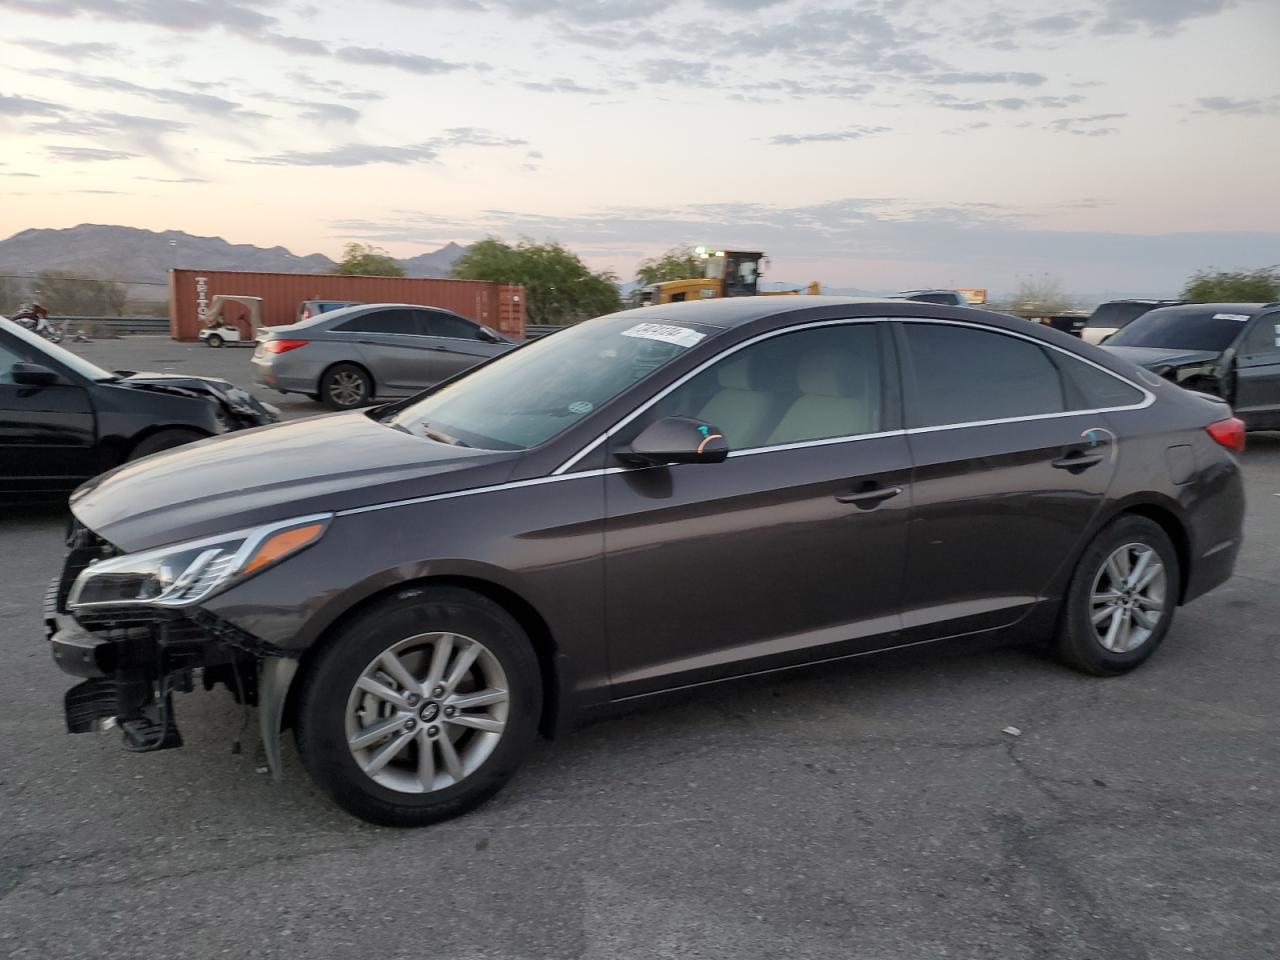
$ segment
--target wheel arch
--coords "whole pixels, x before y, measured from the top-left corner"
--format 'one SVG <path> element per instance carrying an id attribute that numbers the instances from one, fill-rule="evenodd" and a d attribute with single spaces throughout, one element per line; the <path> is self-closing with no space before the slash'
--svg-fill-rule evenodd
<path id="1" fill-rule="evenodd" d="M 1178 606 L 1184 602 L 1190 575 L 1190 564 L 1192 553 L 1191 537 L 1188 524 L 1181 508 L 1175 501 L 1150 494 L 1138 494 L 1118 502 L 1108 511 L 1096 520 L 1095 525 L 1085 537 L 1067 569 L 1067 583 L 1079 563 L 1081 557 L 1101 531 L 1123 516 L 1130 515 L 1142 516 L 1160 526 L 1173 543 L 1179 566 Z"/>
<path id="2" fill-rule="evenodd" d="M 529 638 L 538 661 L 543 700 L 538 730 L 546 739 L 553 739 L 564 727 L 567 719 L 561 654 L 548 623 L 532 603 L 512 589 L 481 577 L 455 574 L 441 574 L 414 578 L 391 585 L 362 598 L 331 621 L 299 656 L 297 673 L 290 682 L 284 705 L 283 718 L 285 725 L 293 725 L 298 696 L 310 667 L 319 653 L 349 621 L 370 607 L 405 590 L 427 586 L 451 586 L 469 590 L 497 604 L 515 619 Z"/>
<path id="3" fill-rule="evenodd" d="M 150 425 L 132 436 L 121 447 L 121 454 L 117 463 L 122 464 L 128 462 L 139 446 L 151 438 L 164 433 L 174 432 L 183 433 L 190 433 L 198 435 L 196 439 L 189 442 L 207 439 L 215 435 L 197 426 L 185 424 L 162 423 Z"/>
<path id="4" fill-rule="evenodd" d="M 369 379 L 370 385 L 369 401 L 375 399 L 377 394 L 378 381 L 367 364 L 357 359 L 339 359 L 328 363 L 321 371 L 316 381 L 318 395 L 323 399 L 323 383 L 326 376 L 337 366 L 348 365 L 358 368 Z"/>

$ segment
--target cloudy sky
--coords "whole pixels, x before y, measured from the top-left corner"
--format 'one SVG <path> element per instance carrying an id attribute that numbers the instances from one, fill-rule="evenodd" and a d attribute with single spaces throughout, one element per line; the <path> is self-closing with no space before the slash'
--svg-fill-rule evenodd
<path id="1" fill-rule="evenodd" d="M 561 239 L 597 267 L 630 277 L 639 258 L 681 242 L 765 249 L 777 280 L 873 289 L 939 285 L 1010 289 L 1020 277 L 1049 273 L 1077 292 L 1172 293 L 1193 268 L 1280 264 L 1280 3 L 1275 0 L 635 0 L 66 0 L 0 0 L 0 233 L 94 222 L 220 235 L 229 240 L 334 255 L 350 240 L 372 241 L 402 256 L 488 235 Z"/>

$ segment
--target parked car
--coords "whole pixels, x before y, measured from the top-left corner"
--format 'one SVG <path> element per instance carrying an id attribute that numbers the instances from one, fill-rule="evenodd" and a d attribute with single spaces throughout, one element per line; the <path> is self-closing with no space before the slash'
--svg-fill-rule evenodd
<path id="1" fill-rule="evenodd" d="M 1218 303 L 1164 307 L 1148 312 L 1113 335 L 1103 348 L 1160 376 L 1189 389 L 1212 394 L 1228 401 L 1250 430 L 1280 429 L 1280 304 Z"/>
<path id="2" fill-rule="evenodd" d="M 1240 544 L 1244 494 L 1236 458 L 1243 432 L 1223 401 L 1176 388 L 1072 337 L 987 312 L 896 301 L 754 297 L 660 305 L 590 320 L 516 350 L 420 396 L 375 409 L 289 423 L 150 460 L 86 484 L 71 501 L 78 525 L 48 623 L 56 662 L 84 681 L 65 698 L 69 730 L 91 730 L 115 716 L 135 751 L 180 744 L 170 697 L 201 666 L 205 680 L 253 677 L 268 765 L 279 771 L 281 722 L 292 725 L 305 769 L 348 811 L 374 822 L 417 825 L 461 813 L 496 792 L 526 756 L 536 732 L 563 730 L 576 718 L 676 688 L 909 645 L 1000 635 L 1049 640 L 1064 661 L 1091 674 L 1122 674 L 1144 661 L 1164 639 L 1176 609 L 1228 579 Z"/>
<path id="3" fill-rule="evenodd" d="M 125 462 L 196 440 L 276 421 L 276 413 L 244 391 L 223 380 L 190 376 L 107 371 L 7 319 L 0 318 L 0 495 L 62 497 L 89 478 Z"/>
<path id="4" fill-rule="evenodd" d="M 892 296 L 891 299 L 902 299 L 917 302 L 955 306 L 969 306 L 968 302 L 962 294 L 955 290 L 943 289 L 922 289 L 902 291 Z"/>
<path id="5" fill-rule="evenodd" d="M 1087 342 L 1098 344 L 1139 317 L 1154 309 L 1185 302 L 1177 300 L 1126 299 L 1102 302 L 1093 311 L 1084 323 L 1080 334 Z"/>
<path id="6" fill-rule="evenodd" d="M 301 301 L 298 307 L 296 323 L 333 311 L 359 305 L 358 301 L 330 300 L 313 299 Z"/>
<path id="7" fill-rule="evenodd" d="M 444 309 L 405 304 L 355 305 L 291 325 L 265 329 L 252 358 L 255 382 L 285 393 L 302 393 L 335 409 L 352 409 L 377 398 L 409 396 L 514 347 L 516 343 L 484 325 Z"/>

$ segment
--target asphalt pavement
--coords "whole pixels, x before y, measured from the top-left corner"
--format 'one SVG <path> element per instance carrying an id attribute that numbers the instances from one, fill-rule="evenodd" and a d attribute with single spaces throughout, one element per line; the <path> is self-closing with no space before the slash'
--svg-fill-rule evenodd
<path id="1" fill-rule="evenodd" d="M 290 743 L 281 785 L 255 771 L 254 724 L 221 690 L 179 698 L 185 749 L 145 755 L 124 753 L 116 735 L 65 735 L 60 701 L 72 681 L 54 667 L 42 637 L 39 597 L 60 563 L 62 516 L 55 510 L 8 510 L 0 524 L 0 954 L 5 957 L 322 958 L 837 958 L 841 960 L 1214 958 L 1220 960 L 1273 960 L 1280 952 L 1280 827 L 1277 671 L 1280 610 L 1280 436 L 1255 434 L 1243 459 L 1249 496 L 1246 545 L 1234 580 L 1182 610 L 1162 649 L 1138 672 L 1107 681 L 1078 675 L 1027 650 L 927 651 L 742 681 L 697 691 L 539 746 L 526 767 L 497 799 L 465 818 L 411 832 L 369 827 L 336 810 L 309 785 Z M 104 366 L 208 373 L 248 385 L 248 350 L 215 350 L 136 338 L 74 347 Z M 259 393 L 294 417 L 320 408 Z"/>

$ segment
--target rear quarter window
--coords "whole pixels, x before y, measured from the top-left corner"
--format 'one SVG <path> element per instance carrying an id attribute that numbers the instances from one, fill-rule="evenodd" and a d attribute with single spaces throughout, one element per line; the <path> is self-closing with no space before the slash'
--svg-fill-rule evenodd
<path id="1" fill-rule="evenodd" d="M 1114 375 L 1077 359 L 1064 356 L 1060 362 L 1074 389 L 1075 396 L 1069 398 L 1071 409 L 1091 410 L 1133 406 L 1143 402 L 1144 394 L 1138 388 Z"/>

